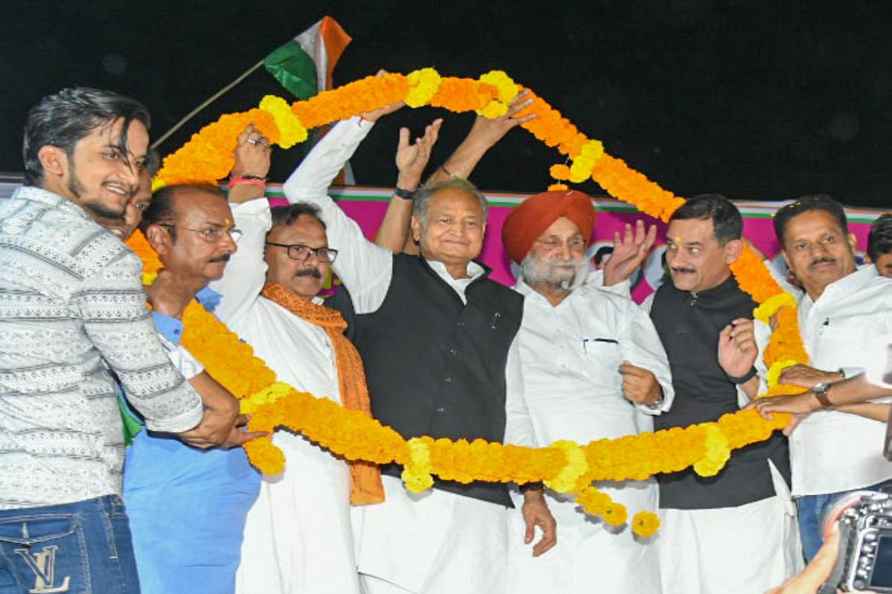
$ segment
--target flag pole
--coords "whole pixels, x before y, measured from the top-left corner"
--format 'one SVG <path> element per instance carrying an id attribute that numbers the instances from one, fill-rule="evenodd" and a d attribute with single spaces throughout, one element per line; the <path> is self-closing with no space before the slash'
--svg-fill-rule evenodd
<path id="1" fill-rule="evenodd" d="M 233 81 L 224 87 L 202 103 L 179 121 L 171 128 L 164 133 L 159 139 L 152 143 L 151 148 L 156 148 L 180 128 L 201 111 L 220 97 L 237 85 L 264 64 L 264 60 L 261 60 L 244 72 Z"/>

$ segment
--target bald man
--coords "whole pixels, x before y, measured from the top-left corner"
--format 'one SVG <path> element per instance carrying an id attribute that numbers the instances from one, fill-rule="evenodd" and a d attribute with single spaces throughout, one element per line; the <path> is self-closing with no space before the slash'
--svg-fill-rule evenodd
<path id="1" fill-rule="evenodd" d="M 511 213 L 502 230 L 507 253 L 523 270 L 514 290 L 525 296 L 522 324 L 516 338 L 523 381 L 516 388 L 516 408 L 508 410 L 508 428 L 531 425 L 511 422 L 512 415 L 530 416 L 532 428 L 526 433 L 508 433 L 506 442 L 542 447 L 562 438 L 584 443 L 600 438 L 612 438 L 653 430 L 652 416 L 670 409 L 674 393 L 666 354 L 650 318 L 626 297 L 586 282 L 589 266 L 586 255 L 596 217 L 590 197 L 580 192 L 546 192 L 529 198 Z M 509 592 L 572 594 L 597 590 L 617 594 L 660 591 L 659 564 L 653 543 L 635 539 L 628 528 L 618 531 L 585 517 L 573 502 L 548 492 L 548 503 L 558 523 L 559 542 L 549 555 L 534 559 L 529 548 L 515 534 L 509 541 Z M 633 511 L 657 509 L 657 489 L 654 480 L 597 486 Z M 515 509 L 509 530 L 520 534 L 526 527 L 520 512 Z"/>

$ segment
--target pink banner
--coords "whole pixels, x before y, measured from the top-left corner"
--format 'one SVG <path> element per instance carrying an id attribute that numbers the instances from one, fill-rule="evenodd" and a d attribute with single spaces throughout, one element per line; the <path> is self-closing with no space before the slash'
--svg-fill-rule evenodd
<path id="1" fill-rule="evenodd" d="M 597 217 L 592 245 L 589 251 L 590 258 L 600 247 L 611 245 L 614 232 L 623 231 L 624 225 L 642 218 L 649 224 L 657 222 L 658 226 L 657 245 L 651 253 L 634 285 L 633 297 L 640 302 L 658 285 L 662 272 L 662 257 L 665 250 L 665 224 L 639 213 L 629 206 L 609 198 L 595 198 Z M 502 247 L 501 236 L 502 225 L 513 207 L 527 195 L 487 193 L 490 204 L 487 230 L 481 260 L 492 269 L 492 279 L 511 286 L 514 282 L 511 265 Z M 358 223 L 367 237 L 372 238 L 383 219 L 390 195 L 390 189 L 378 188 L 344 187 L 333 188 L 331 193 L 338 201 L 343 210 Z M 786 202 L 736 202 L 744 218 L 744 234 L 756 247 L 783 269 L 778 244 L 775 239 L 771 218 L 774 211 Z M 882 212 L 868 209 L 847 209 L 851 231 L 858 237 L 858 256 L 863 256 L 870 224 Z"/>

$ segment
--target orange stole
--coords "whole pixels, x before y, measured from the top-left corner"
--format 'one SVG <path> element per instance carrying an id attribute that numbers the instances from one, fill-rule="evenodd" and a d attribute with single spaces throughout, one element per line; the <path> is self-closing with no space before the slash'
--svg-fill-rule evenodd
<path id="1" fill-rule="evenodd" d="M 338 311 L 300 298 L 279 284 L 269 284 L 262 290 L 262 295 L 304 320 L 321 328 L 326 332 L 334 348 L 341 400 L 344 407 L 351 410 L 359 410 L 371 417 L 370 402 L 362 360 L 356 348 L 343 334 L 347 326 L 346 322 Z M 361 461 L 350 461 L 351 487 L 350 502 L 354 505 L 364 505 L 384 502 L 385 497 L 379 469 L 377 465 Z"/>

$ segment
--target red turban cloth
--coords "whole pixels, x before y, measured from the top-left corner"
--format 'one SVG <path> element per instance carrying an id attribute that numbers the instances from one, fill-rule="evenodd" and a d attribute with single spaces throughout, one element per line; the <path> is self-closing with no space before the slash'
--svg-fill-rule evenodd
<path id="1" fill-rule="evenodd" d="M 595 213 L 590 196 L 578 191 L 549 191 L 529 197 L 512 211 L 502 227 L 502 238 L 506 251 L 512 260 L 519 263 L 526 257 L 535 241 L 559 218 L 565 217 L 577 225 L 586 243 L 590 240 L 594 225 Z"/>

